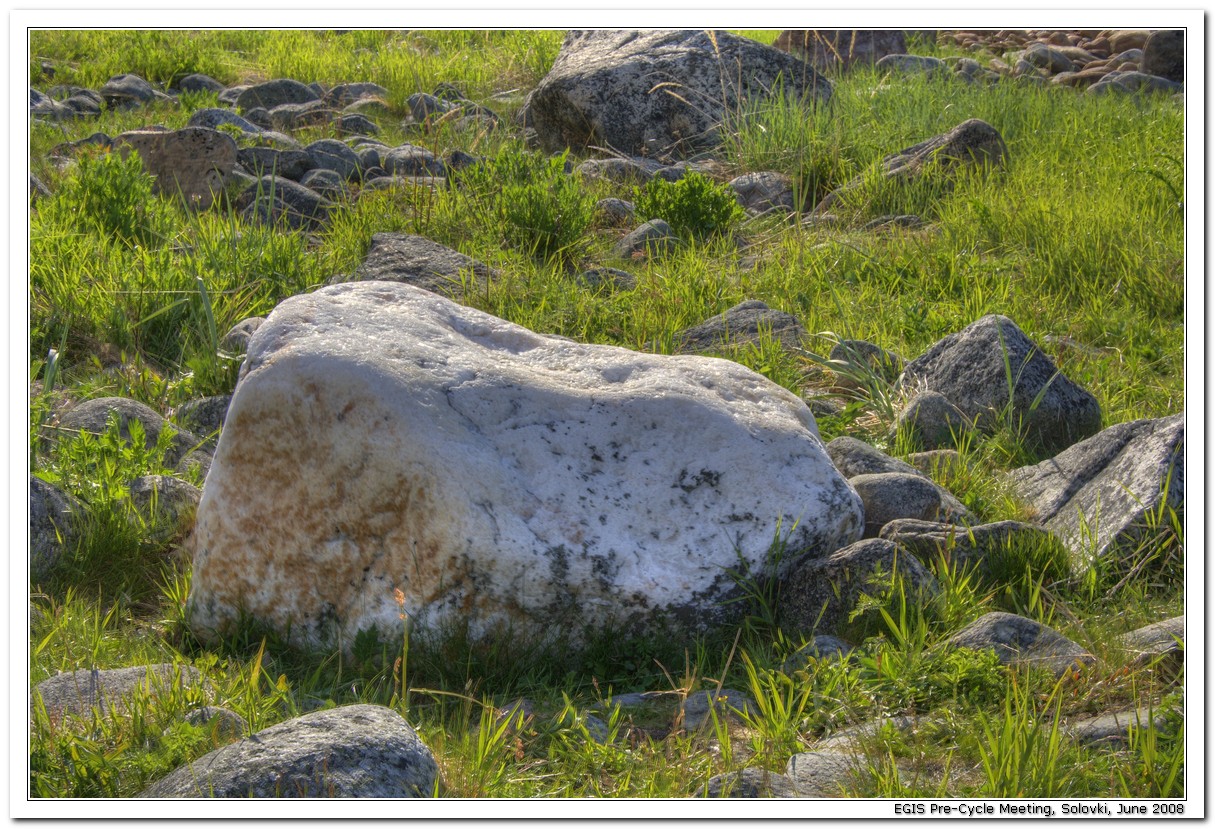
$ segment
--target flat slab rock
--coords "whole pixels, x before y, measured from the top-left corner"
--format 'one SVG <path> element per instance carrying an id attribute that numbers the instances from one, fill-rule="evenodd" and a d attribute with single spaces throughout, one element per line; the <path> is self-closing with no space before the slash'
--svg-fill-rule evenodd
<path id="1" fill-rule="evenodd" d="M 354 279 L 361 281 L 396 281 L 412 285 L 449 297 L 455 297 L 462 293 L 464 282 L 483 283 L 494 275 L 488 266 L 454 250 L 424 237 L 398 233 L 375 233 L 367 255 L 354 274 Z"/>
<path id="2" fill-rule="evenodd" d="M 721 604 L 739 589 L 729 573 L 743 566 L 762 568 L 779 523 L 791 558 L 826 555 L 860 537 L 861 501 L 831 464 L 805 402 L 753 372 L 728 360 L 653 355 L 544 336 L 407 285 L 364 281 L 329 287 L 282 302 L 253 336 L 198 509 L 190 607 L 196 633 L 211 641 L 245 612 L 305 644 L 351 642 L 360 629 L 401 630 L 396 589 L 416 626 L 467 625 L 470 636 L 576 634 L 583 627 L 645 627 L 658 618 L 701 630 L 726 621 L 737 606 Z"/>
<path id="3" fill-rule="evenodd" d="M 412 798 L 433 796 L 439 770 L 430 751 L 401 716 L 390 708 L 363 704 L 316 712 L 281 723 L 218 749 L 160 779 L 141 794 L 141 798 L 321 798 L 325 797 Z"/>
<path id="4" fill-rule="evenodd" d="M 138 154 L 146 171 L 155 177 L 154 192 L 180 196 L 187 205 L 202 210 L 211 206 L 217 194 L 223 191 L 226 178 L 236 166 L 238 154 L 237 144 L 231 137 L 216 130 L 200 127 L 187 127 L 180 130 L 166 132 L 145 130 L 124 133 L 115 138 L 114 147 L 124 156 L 133 150 Z"/>
<path id="5" fill-rule="evenodd" d="M 39 683 L 33 690 L 33 695 L 41 700 L 48 714 L 55 718 L 65 715 L 87 715 L 95 706 L 104 714 L 123 711 L 130 697 L 140 692 L 155 696 L 185 686 L 200 685 L 205 681 L 198 670 L 189 666 L 176 666 L 169 663 L 102 670 L 81 670 L 58 674 Z"/>
<path id="6" fill-rule="evenodd" d="M 1177 511 L 1180 518 L 1184 517 L 1184 482 L 1185 415 L 1117 424 L 1039 464 L 1014 470 L 1009 476 L 1018 494 L 1037 510 L 1037 519 L 1067 544 L 1074 554 L 1086 563 L 1125 548 L 1134 549 L 1140 540 L 1150 536 L 1147 516 L 1158 512 L 1163 503 Z"/>

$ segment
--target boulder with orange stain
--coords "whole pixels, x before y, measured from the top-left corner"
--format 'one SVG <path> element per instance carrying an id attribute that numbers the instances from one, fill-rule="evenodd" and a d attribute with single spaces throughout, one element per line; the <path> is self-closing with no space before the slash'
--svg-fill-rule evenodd
<path id="1" fill-rule="evenodd" d="M 192 544 L 195 561 L 190 607 L 195 631 L 205 640 L 224 635 L 245 614 L 305 645 L 350 645 L 361 629 L 400 634 L 402 606 L 414 629 L 463 625 L 474 640 L 496 633 L 528 637 L 560 634 L 576 642 L 585 629 L 639 629 L 662 618 L 702 630 L 738 614 L 736 572 L 763 569 L 775 536 L 785 541 L 784 568 L 809 555 L 826 555 L 861 537 L 861 500 L 829 461 L 808 408 L 798 397 L 734 362 L 702 357 L 668 357 L 544 336 L 408 285 L 370 281 L 330 287 L 284 301 L 254 334 L 199 506 Z"/>

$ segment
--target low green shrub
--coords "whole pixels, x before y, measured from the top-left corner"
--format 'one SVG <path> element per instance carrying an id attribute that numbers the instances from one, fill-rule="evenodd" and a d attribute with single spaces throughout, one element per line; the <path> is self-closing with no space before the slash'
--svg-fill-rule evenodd
<path id="1" fill-rule="evenodd" d="M 699 239 L 708 239 L 726 235 L 740 223 L 746 214 L 729 188 L 697 172 L 689 172 L 681 179 L 673 181 L 655 177 L 642 188 L 636 188 L 635 204 L 638 217 L 646 220 L 661 219 L 669 224 L 677 235 Z"/>
<path id="2" fill-rule="evenodd" d="M 479 228 L 500 228 L 503 244 L 542 260 L 574 260 L 581 251 L 584 236 L 593 219 L 595 201 L 593 195 L 584 189 L 579 181 L 565 172 L 566 155 L 548 157 L 506 146 L 490 161 L 469 167 L 452 175 L 452 180 L 460 195 L 480 217 Z"/>

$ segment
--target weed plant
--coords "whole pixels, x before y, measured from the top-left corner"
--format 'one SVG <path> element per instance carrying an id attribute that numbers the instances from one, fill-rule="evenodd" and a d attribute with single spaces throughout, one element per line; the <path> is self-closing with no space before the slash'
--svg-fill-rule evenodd
<path id="1" fill-rule="evenodd" d="M 131 515 L 123 487 L 138 474 L 168 474 L 162 442 L 55 433 L 60 401 L 123 394 L 166 412 L 194 397 L 232 392 L 240 359 L 219 349 L 221 334 L 244 317 L 267 315 L 279 301 L 354 272 L 376 232 L 419 233 L 491 265 L 499 275 L 487 285 L 467 280 L 461 301 L 539 332 L 669 354 L 680 331 L 748 299 L 761 299 L 825 335 L 796 352 L 768 336 L 722 354 L 807 397 L 834 395 L 825 354 L 833 339 L 866 339 L 909 358 L 989 312 L 1010 316 L 1071 378 L 1097 395 L 1107 425 L 1184 410 L 1182 107 L 1168 97 L 1103 98 L 1010 83 L 974 87 L 947 79 L 887 79 L 862 68 L 835 79 L 831 105 L 817 108 L 783 98 L 735 113 L 723 131 L 725 178 L 768 169 L 793 176 L 802 214 L 859 176 L 840 227 L 741 217 L 732 196 L 715 176 L 654 183 L 640 192 L 565 174 L 580 157 L 547 158 L 527 149 L 510 120 L 557 55 L 560 31 L 144 32 L 57 31 L 31 32 L 31 84 L 44 89 L 41 60 L 54 62 L 57 83 L 96 87 L 123 71 L 170 85 L 197 71 L 228 84 L 288 76 L 324 84 L 372 80 L 388 89 L 381 139 L 476 153 L 483 161 L 452 176 L 452 187 L 359 188 L 318 231 L 303 234 L 243 221 L 226 205 L 198 215 L 152 193 L 152 182 L 132 157 L 86 151 L 62 167 L 48 158 L 59 143 L 160 123 L 174 129 L 215 99 L 206 93 L 182 96 L 179 104 L 30 128 L 31 168 L 53 191 L 30 209 L 30 251 L 31 471 L 84 503 L 80 540 L 45 584 L 31 585 L 30 683 L 67 671 L 166 663 L 197 668 L 211 684 L 211 699 L 261 728 L 314 709 L 367 701 L 404 711 L 440 764 L 444 797 L 689 797 L 715 775 L 752 765 L 780 772 L 789 755 L 873 718 L 906 715 L 920 724 L 910 733 L 888 724 L 861 738 L 864 773 L 847 789 L 850 796 L 1175 797 L 1184 793 L 1183 676 L 1133 663 L 1113 644 L 1119 635 L 1183 610 L 1184 517 L 1167 506 L 1151 513 L 1140 537 L 1117 557 L 1074 568 L 1053 546 L 1016 542 L 977 566 L 943 555 L 926 563 L 939 584 L 934 597 L 914 599 L 896 578 L 860 604 L 843 635 L 854 649 L 848 659 L 807 656 L 808 632 L 780 628 L 779 594 L 769 572 L 737 573 L 739 627 L 695 640 L 598 630 L 580 657 L 472 643 L 459 631 L 366 631 L 350 650 L 302 654 L 250 619 L 219 649 L 194 640 L 185 610 L 191 575 L 170 542 Z M 63 719 L 31 710 L 31 789 L 37 797 L 128 797 L 226 739 L 181 720 L 202 698 L 186 692 L 135 696 L 131 716 Z M 1048 624 L 1092 651 L 1097 665 L 1062 678 L 1001 665 L 992 654 L 943 648 L 948 637 L 990 610 L 1009 610 Z M 1011 420 L 992 435 L 959 435 L 962 463 L 934 472 L 982 521 L 1033 518 L 1009 493 L 1004 473 L 1038 456 Z M 998 128 L 1010 152 L 1005 169 L 897 187 L 877 173 L 883 158 L 976 117 Z M 608 262 L 619 230 L 594 227 L 595 200 L 635 195 L 640 217 L 660 216 L 697 243 L 663 256 L 628 262 L 634 287 L 587 288 L 570 274 Z M 915 448 L 887 430 L 900 401 L 888 377 L 854 376 L 862 390 L 817 421 L 823 439 L 852 434 L 903 457 Z M 407 97 L 445 81 L 503 116 L 499 129 L 403 126 Z M 1074 743 L 1064 732 L 1085 715 L 1143 706 L 1165 716 L 1115 752 Z M 713 716 L 701 730 L 685 730 L 677 702 L 719 686 L 748 690 L 757 704 L 745 717 Z M 917 230 L 860 231 L 866 218 L 913 211 L 928 223 Z M 628 691 L 668 692 L 639 709 L 614 709 L 609 700 Z M 493 715 L 522 695 L 535 702 L 535 717 Z"/>

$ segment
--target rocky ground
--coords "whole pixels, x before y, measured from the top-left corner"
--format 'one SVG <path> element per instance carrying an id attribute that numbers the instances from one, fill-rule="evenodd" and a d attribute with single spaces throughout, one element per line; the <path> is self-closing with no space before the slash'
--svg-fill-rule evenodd
<path id="1" fill-rule="evenodd" d="M 909 360 L 863 340 L 841 343 L 830 359 L 840 389 L 855 375 L 878 371 L 913 389 L 895 427 L 926 450 L 905 463 L 851 437 L 819 442 L 810 413 L 836 404 L 798 398 L 746 371 L 709 370 L 692 358 L 658 357 L 544 336 L 461 307 L 442 296 L 461 273 L 493 281 L 493 269 L 430 240 L 406 234 L 377 234 L 365 261 L 337 284 L 228 331 L 222 348 L 247 354 L 243 379 L 235 394 L 196 400 L 165 414 L 126 398 L 60 402 L 54 421 L 62 429 L 103 431 L 108 417 L 140 422 L 150 444 L 172 428 L 171 463 L 207 474 L 203 490 L 164 475 L 130 482 L 132 497 L 161 510 L 178 533 L 197 521 L 193 603 L 199 637 L 213 637 L 250 589 L 246 576 L 273 586 L 254 609 L 272 626 L 295 618 L 294 635 L 323 644 L 333 614 L 351 624 L 397 619 L 392 590 L 407 562 L 388 555 L 365 561 L 365 542 L 431 556 L 408 582 L 409 602 L 465 613 L 475 605 L 487 631 L 521 610 L 542 628 L 562 624 L 568 607 L 553 596 L 593 596 L 608 625 L 651 610 L 705 619 L 729 589 L 717 560 L 671 573 L 672 563 L 700 555 L 724 528 L 740 539 L 737 552 L 759 568 L 772 538 L 760 511 L 772 498 L 820 504 L 816 513 L 796 515 L 802 557 L 778 574 L 787 598 L 781 623 L 833 658 L 848 659 L 849 644 L 833 638 L 874 572 L 897 569 L 917 591 L 938 589 L 924 564 L 943 551 L 980 564 L 1011 537 L 1037 536 L 1078 562 L 1140 544 L 1149 516 L 1167 505 L 1184 515 L 1184 414 L 1102 428 L 1094 395 L 1068 379 L 1011 319 L 985 316 Z M 479 161 L 455 147 L 441 157 L 413 143 L 389 146 L 375 138 L 387 90 L 357 81 L 329 88 L 293 78 L 232 87 L 195 75 L 166 90 L 126 74 L 95 90 L 51 86 L 30 92 L 30 116 L 42 120 L 91 118 L 107 107 L 137 107 L 201 88 L 217 92 L 221 107 L 196 111 L 185 130 L 146 129 L 62 145 L 54 152 L 66 165 L 85 146 L 137 153 L 164 188 L 201 210 L 230 205 L 246 221 L 320 229 L 340 202 L 385 186 L 444 187 L 451 171 Z M 397 713 L 375 706 L 353 706 L 287 721 L 250 737 L 234 713 L 206 708 L 239 738 L 149 788 L 144 797 L 190 796 L 204 776 L 218 795 L 427 797 L 439 773 L 429 751 Z M 975 83 L 1059 83 L 1093 95 L 1180 92 L 1185 77 L 1181 33 L 1137 31 L 941 31 L 936 38 L 967 49 L 973 58 L 946 60 L 894 53 L 866 57 L 890 73 L 948 72 Z M 955 448 L 961 433 L 997 430 L 993 411 L 1017 417 L 1048 461 L 1010 471 L 1007 481 L 1039 516 L 1035 522 L 980 523 L 931 472 L 963 461 Z M 713 168 L 679 161 L 673 152 L 710 127 L 669 129 L 670 114 L 596 113 L 591 124 L 625 123 L 633 132 L 594 137 L 625 149 L 620 158 L 584 162 L 577 174 L 631 182 Z M 791 759 L 784 775 L 749 770 L 708 783 L 708 796 L 826 796 L 857 762 L 855 734 L 843 731 Z M 1029 619 L 993 612 L 956 633 L 949 646 L 993 650 L 1004 664 L 1032 663 L 1062 674 L 1094 661 L 1084 647 Z M 199 682 L 196 674 L 151 666 L 58 676 L 33 689 L 50 709 L 114 705 L 145 682 Z M 773 333 L 790 348 L 807 336 L 797 320 L 753 300 L 679 334 L 677 350 L 692 356 Z M 928 163 L 1000 164 L 1006 152 L 999 134 L 981 122 L 970 122 L 885 160 L 886 176 L 913 176 Z M 32 577 L 46 574 L 71 543 L 72 498 L 31 475 L 30 514 Z M 520 122 L 539 148 L 565 147 L 587 119 L 559 120 L 568 99 L 561 60 L 529 100 Z M 499 128 L 499 114 L 444 87 L 408 99 L 413 124 L 453 117 Z M 1175 665 L 1185 636 L 1180 616 L 1128 634 L 1120 646 L 1159 666 Z M 760 172 L 730 182 L 748 210 L 793 212 L 792 182 Z M 612 198 L 622 233 L 617 258 L 654 255 L 673 232 L 656 221 L 636 227 L 632 204 Z M 1119 745 L 1147 711 L 1117 711 L 1066 725 L 1070 739 Z M 292 557 L 298 549 L 326 551 L 323 582 L 355 587 L 351 595 L 313 590 L 317 563 Z M 578 48 L 624 56 L 620 45 L 592 35 L 562 51 L 571 64 Z M 712 699 L 680 700 L 682 727 L 695 730 Z M 628 288 L 633 277 L 624 269 L 600 268 L 579 276 Z M 783 462 L 799 492 L 792 496 L 763 484 Z M 829 224 L 846 184 L 803 218 Z M 292 133 L 319 124 L 336 136 L 302 144 Z M 720 692 L 735 714 L 755 704 L 742 691 Z M 605 710 L 586 713 L 588 736 L 603 739 Z M 1008 355 L 1024 369 L 1011 390 L 1005 376 Z M 338 519 L 323 508 L 335 485 L 341 494 Z M 34 210 L 47 188 L 31 176 Z M 288 336 L 305 318 L 315 337 Z M 763 54 L 773 67 L 800 57 Z M 378 348 L 390 330 L 401 349 Z M 674 404 L 656 390 L 683 389 Z M 618 706 L 656 702 L 621 697 Z"/>

